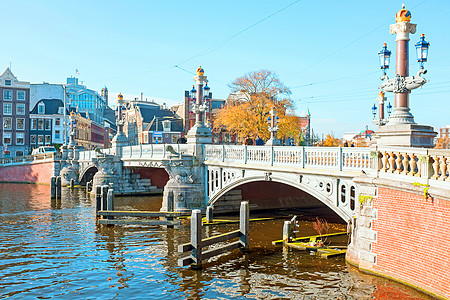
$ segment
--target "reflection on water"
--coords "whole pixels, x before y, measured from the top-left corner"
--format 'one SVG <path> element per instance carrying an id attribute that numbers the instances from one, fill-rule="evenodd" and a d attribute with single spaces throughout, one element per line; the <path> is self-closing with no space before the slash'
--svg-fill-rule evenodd
<path id="1" fill-rule="evenodd" d="M 95 225 L 93 201 L 87 198 L 83 190 L 63 190 L 63 200 L 50 200 L 50 190 L 48 186 L 12 184 L 0 184 L 0 298 L 77 299 L 174 299 L 179 298 L 228 299 L 233 298 L 264 299 L 429 299 L 424 295 L 408 288 L 381 278 L 362 274 L 354 268 L 347 265 L 342 258 L 320 259 L 306 252 L 294 251 L 272 246 L 271 241 L 281 238 L 283 219 L 250 223 L 250 253 L 243 254 L 236 250 L 230 254 L 211 259 L 202 270 L 197 271 L 178 267 L 177 260 L 183 255 L 176 252 L 178 245 L 189 240 L 189 223 L 187 219 L 178 228 L 126 226 L 107 227 Z M 162 197 L 142 197 L 138 198 L 116 198 L 116 209 L 159 210 Z M 205 237 L 236 229 L 238 224 L 205 227 Z M 300 222 L 301 235 L 315 234 L 310 222 Z M 340 237 L 332 243 L 346 243 L 346 237 Z M 335 230 L 342 229 L 344 225 L 334 224 Z"/>

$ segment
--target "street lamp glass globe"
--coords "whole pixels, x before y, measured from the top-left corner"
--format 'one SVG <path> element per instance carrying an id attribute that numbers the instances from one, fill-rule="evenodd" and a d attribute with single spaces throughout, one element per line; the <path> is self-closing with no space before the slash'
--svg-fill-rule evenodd
<path id="1" fill-rule="evenodd" d="M 390 52 L 387 48 L 387 44 L 385 42 L 382 49 L 378 52 L 380 65 L 380 68 L 384 70 L 389 68 L 391 51 Z"/>
<path id="2" fill-rule="evenodd" d="M 388 115 L 390 115 L 392 111 L 392 104 L 391 106 L 390 101 L 387 106 L 387 111 Z"/>
<path id="3" fill-rule="evenodd" d="M 190 98 L 192 99 L 196 99 L 196 92 L 198 91 L 196 91 L 194 86 L 193 86 L 191 91 L 190 92 Z"/>
<path id="4" fill-rule="evenodd" d="M 375 117 L 377 109 L 375 102 L 372 108 L 372 113 L 374 117 Z"/>
<path id="5" fill-rule="evenodd" d="M 419 41 L 415 44 L 416 49 L 417 53 L 417 60 L 420 64 L 421 67 L 423 67 L 423 62 L 426 62 L 427 60 L 429 46 L 430 44 L 429 43 L 425 41 L 424 34 L 422 34 Z"/>
<path id="6" fill-rule="evenodd" d="M 271 119 L 270 115 L 267 119 L 267 122 L 270 127 L 271 124 Z"/>

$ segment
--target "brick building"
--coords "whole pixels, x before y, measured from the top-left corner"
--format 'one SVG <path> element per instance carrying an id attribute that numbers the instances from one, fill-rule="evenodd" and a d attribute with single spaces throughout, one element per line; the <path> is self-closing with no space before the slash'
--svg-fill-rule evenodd
<path id="1" fill-rule="evenodd" d="M 2 125 L 0 129 L 0 134 L 1 138 L 0 143 L 0 157 L 8 156 L 13 157 L 28 155 L 31 151 L 29 145 L 29 113 L 30 91 L 30 83 L 28 82 L 19 81 L 14 75 L 8 67 L 0 77 L 0 117 Z"/>

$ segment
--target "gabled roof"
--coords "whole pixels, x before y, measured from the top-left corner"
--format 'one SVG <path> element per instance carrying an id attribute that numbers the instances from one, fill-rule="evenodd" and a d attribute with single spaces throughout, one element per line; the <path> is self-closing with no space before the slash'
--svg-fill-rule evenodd
<path id="1" fill-rule="evenodd" d="M 169 117 L 173 117 L 174 113 L 170 110 L 157 108 L 153 106 L 139 105 L 137 105 L 138 108 L 141 114 L 143 122 L 150 122 L 153 118 L 158 117 L 156 118 Z"/>
<path id="2" fill-rule="evenodd" d="M 45 115 L 49 115 L 58 114 L 59 109 L 60 107 L 64 107 L 63 101 L 60 99 L 40 99 L 36 104 L 31 111 L 30 114 L 38 114 L 38 106 L 41 102 L 45 105 L 45 109 L 44 113 Z M 66 114 L 70 113 L 68 112 L 70 111 L 66 110 Z"/>
<path id="3" fill-rule="evenodd" d="M 17 79 L 10 69 L 9 66 L 3 73 L 1 76 L 2 77 L 7 77 L 12 79 L 17 80 Z"/>
<path id="4" fill-rule="evenodd" d="M 150 122 L 144 122 L 143 125 L 144 131 L 157 131 L 156 128 L 159 131 L 163 131 L 163 122 L 166 121 L 170 121 L 171 123 L 171 130 L 169 131 L 182 132 L 183 130 L 183 120 L 172 116 L 173 117 L 163 117 L 151 120 Z"/>

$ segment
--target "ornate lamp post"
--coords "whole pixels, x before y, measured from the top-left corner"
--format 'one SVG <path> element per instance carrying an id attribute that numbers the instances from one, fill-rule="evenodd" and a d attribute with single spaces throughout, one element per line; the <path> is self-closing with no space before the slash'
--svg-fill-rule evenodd
<path id="1" fill-rule="evenodd" d="M 196 121 L 193 127 L 189 131 L 187 135 L 187 140 L 188 144 L 208 144 L 212 143 L 212 135 L 211 131 L 209 127 L 205 126 L 205 113 L 208 108 L 204 101 L 204 84 L 207 88 L 207 76 L 204 75 L 204 71 L 200 66 L 197 70 L 197 75 L 194 76 L 194 80 L 197 85 L 196 91 L 195 89 L 191 90 L 191 95 L 195 90 L 196 92 L 195 98 L 196 100 L 192 106 L 192 110 L 196 115 Z M 209 86 L 206 91 L 209 92 Z M 209 93 L 205 96 L 209 97 Z"/>
<path id="2" fill-rule="evenodd" d="M 114 150 L 115 155 L 120 156 L 122 155 L 122 147 L 127 146 L 128 146 L 129 143 L 127 138 L 123 131 L 124 120 L 123 119 L 122 110 L 124 106 L 124 102 L 122 94 L 119 94 L 118 97 L 117 104 L 118 102 L 116 120 L 117 132 L 115 136 L 113 138 L 111 142 L 112 147 Z"/>
<path id="3" fill-rule="evenodd" d="M 375 119 L 376 106 L 372 108 L 374 115 L 374 123 L 381 126 L 375 136 L 375 143 L 382 145 L 433 147 L 433 138 L 436 134 L 431 126 L 418 125 L 414 122 L 414 118 L 410 111 L 409 104 L 409 95 L 413 89 L 419 88 L 428 81 L 420 75 L 427 73 L 422 64 L 427 61 L 429 43 L 425 41 L 423 34 L 419 42 L 415 44 L 418 55 L 418 60 L 420 68 L 415 76 L 409 76 L 409 33 L 414 34 L 416 31 L 416 24 L 410 23 L 411 17 L 411 13 L 403 7 L 395 14 L 396 23 L 390 26 L 390 34 L 396 34 L 396 76 L 392 79 L 387 78 L 386 71 L 389 67 L 391 53 L 384 44 L 382 50 L 378 52 L 380 63 L 380 68 L 383 70 L 382 83 L 379 88 L 384 92 L 393 92 L 395 95 L 395 104 L 392 113 L 387 120 L 384 117 L 384 93 L 377 98 L 379 102 L 379 119 Z M 388 113 L 391 110 L 388 105 Z"/>
<path id="4" fill-rule="evenodd" d="M 75 114 L 73 111 L 70 114 L 69 118 L 70 122 L 70 123 L 69 142 L 68 147 L 75 147 L 76 145 L 75 141 L 74 140 L 75 131 L 74 126 L 76 125 Z"/>
<path id="5" fill-rule="evenodd" d="M 385 119 L 384 110 L 384 104 L 386 100 L 386 99 L 385 95 L 383 91 L 380 91 L 377 98 L 379 104 L 378 109 L 379 107 L 379 116 L 378 120 L 376 117 L 377 107 L 375 103 L 372 108 L 373 119 L 373 123 L 380 126 L 384 125 L 390 120 L 386 118 Z M 388 116 L 390 116 L 392 109 L 390 102 L 389 102 L 387 106 L 387 110 Z"/>
<path id="6" fill-rule="evenodd" d="M 278 130 L 279 116 L 277 115 L 274 107 L 273 106 L 270 112 L 270 116 L 267 118 L 268 128 L 269 132 L 271 133 L 271 137 L 270 138 L 266 143 L 266 145 L 271 146 L 276 145 L 280 145 L 280 141 L 276 138 L 276 134 Z"/>
<path id="7" fill-rule="evenodd" d="M 383 49 L 378 53 L 380 58 L 380 65 L 384 72 L 382 79 L 384 82 L 379 86 L 384 92 L 395 92 L 395 104 L 394 111 L 389 120 L 389 124 L 415 124 L 413 115 L 410 113 L 409 102 L 409 95 L 412 90 L 422 86 L 428 81 L 420 76 L 428 71 L 423 69 L 423 62 L 426 61 L 429 43 L 425 42 L 423 36 L 418 43 L 418 54 L 421 50 L 418 60 L 421 67 L 416 76 L 409 76 L 409 33 L 415 34 L 416 30 L 416 24 L 410 23 L 411 13 L 403 7 L 396 15 L 396 24 L 390 25 L 390 34 L 397 34 L 396 40 L 397 44 L 396 63 L 396 73 L 395 78 L 389 79 L 386 73 L 385 69 L 389 68 L 389 64 L 390 52 L 384 43 Z M 425 53 L 422 49 L 426 49 Z"/>

